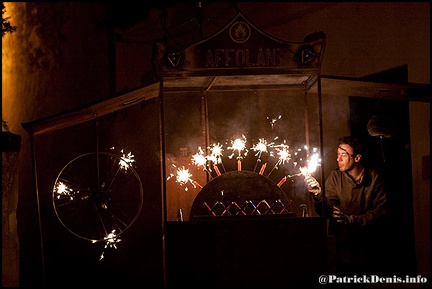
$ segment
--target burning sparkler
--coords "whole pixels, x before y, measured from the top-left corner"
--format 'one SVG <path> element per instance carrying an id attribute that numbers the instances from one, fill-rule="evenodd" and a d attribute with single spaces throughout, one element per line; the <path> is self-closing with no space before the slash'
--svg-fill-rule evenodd
<path id="1" fill-rule="evenodd" d="M 235 154 L 235 151 L 239 152 L 238 153 L 237 157 L 237 161 L 238 171 L 241 171 L 241 160 L 243 157 L 241 154 L 242 151 L 244 151 L 244 156 L 246 156 L 248 152 L 248 151 L 246 148 L 246 138 L 243 134 L 242 136 L 242 139 L 239 138 L 234 140 L 235 141 L 231 141 L 232 145 L 233 146 L 227 148 L 230 149 L 234 152 L 229 156 L 230 160 Z"/>
<path id="2" fill-rule="evenodd" d="M 213 163 L 213 167 L 215 170 L 217 175 L 219 176 L 221 175 L 220 171 L 218 167 L 218 164 L 221 164 L 225 172 L 225 169 L 222 162 L 222 151 L 223 153 L 222 145 L 218 144 L 213 144 L 212 146 L 208 147 L 211 153 L 208 157 L 207 155 L 207 159 Z"/>
<path id="3" fill-rule="evenodd" d="M 169 175 L 167 179 L 168 180 L 175 176 L 176 176 L 176 182 L 177 182 L 182 186 L 188 183 L 191 183 L 195 189 L 198 185 L 199 189 L 203 187 L 197 182 L 191 179 L 192 175 L 191 173 L 190 175 L 189 169 L 185 169 L 184 165 L 183 167 L 179 168 L 177 168 L 177 173 L 176 175 L 172 174 Z M 185 187 L 185 191 L 188 191 L 188 189 L 189 188 Z M 172 166 L 175 167 L 177 167 L 173 164 Z"/>
<path id="4" fill-rule="evenodd" d="M 120 242 L 121 240 L 118 235 L 115 234 L 116 229 L 113 229 L 104 239 L 106 242 L 104 249 L 100 257 L 99 261 L 101 261 L 104 257 L 106 248 L 112 248 L 117 249 L 116 243 Z M 93 242 L 95 242 L 94 240 Z"/>
<path id="5" fill-rule="evenodd" d="M 68 196 L 72 202 L 73 198 L 74 200 L 75 195 L 79 193 L 79 191 L 75 191 L 67 186 L 67 185 L 60 181 L 56 185 L 55 190 L 57 194 L 57 199 L 60 199 L 62 195 L 63 196 Z"/>
<path id="6" fill-rule="evenodd" d="M 118 164 L 122 168 L 126 171 L 132 165 L 130 164 L 136 161 L 132 159 L 135 157 L 134 156 L 130 151 L 127 155 L 127 157 L 123 152 L 123 148 L 121 151 L 122 155 L 121 159 Z"/>
<path id="7" fill-rule="evenodd" d="M 286 178 L 290 178 L 298 176 L 302 176 L 307 177 L 309 176 L 316 171 L 317 167 L 320 166 L 321 158 L 320 160 L 319 153 L 317 152 L 317 148 L 314 148 L 313 150 L 314 152 L 310 159 L 306 160 L 307 164 L 307 166 L 301 167 L 299 168 L 301 172 L 293 175 L 288 175 L 284 177 L 286 181 Z"/>
<path id="8" fill-rule="evenodd" d="M 251 148 L 252 150 L 256 151 L 255 157 L 256 155 L 257 157 L 257 158 L 255 166 L 253 171 L 255 172 L 256 169 L 259 162 L 260 164 L 261 160 L 261 156 L 263 152 L 267 152 L 267 142 L 264 138 L 260 138 L 258 143 Z M 263 174 L 260 172 L 265 170 L 265 165 L 267 164 L 264 164 L 264 170 L 262 167 L 259 174 Z"/>
<path id="9" fill-rule="evenodd" d="M 202 148 L 200 147 L 198 147 L 198 153 L 194 154 L 192 157 L 192 163 L 198 166 L 198 167 L 202 166 L 203 170 L 209 174 L 210 178 L 212 178 L 210 171 L 208 170 L 206 166 L 207 164 L 207 160 L 204 154 L 205 154 Z"/>
<path id="10" fill-rule="evenodd" d="M 283 144 L 276 146 L 275 146 L 277 153 L 279 156 L 278 160 L 270 172 L 267 176 L 268 178 L 272 172 L 276 169 L 278 169 L 279 165 L 280 165 L 284 164 L 290 160 L 291 156 L 291 155 L 289 152 L 289 146 L 285 144 L 285 142 L 284 140 L 284 144 Z"/>
<path id="11" fill-rule="evenodd" d="M 317 148 L 313 148 L 314 154 L 308 159 L 305 161 L 309 164 L 308 165 L 304 167 L 300 167 L 300 173 L 296 173 L 298 174 L 284 176 L 279 182 L 280 183 L 277 184 L 280 188 L 284 182 L 285 183 L 288 178 L 290 178 L 298 176 L 302 176 L 302 175 L 306 177 L 310 176 L 313 172 L 315 172 L 317 168 L 320 164 L 321 160 L 317 151 Z M 301 149 L 297 149 L 299 150 L 295 153 L 296 157 L 301 150 Z M 300 161 L 304 160 L 302 159 L 304 158 L 300 157 Z M 307 146 L 305 146 L 305 150 L 307 151 Z M 297 165 L 297 162 L 294 162 L 294 165 Z"/>

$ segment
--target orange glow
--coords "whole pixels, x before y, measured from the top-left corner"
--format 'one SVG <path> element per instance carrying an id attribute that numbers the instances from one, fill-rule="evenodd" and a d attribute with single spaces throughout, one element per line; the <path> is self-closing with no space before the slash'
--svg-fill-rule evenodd
<path id="1" fill-rule="evenodd" d="M 18 113 L 15 113 L 20 106 L 19 97 L 17 88 L 19 84 L 18 79 L 20 72 L 17 71 L 15 58 L 20 54 L 16 49 L 17 45 L 17 35 L 20 29 L 17 23 L 19 22 L 19 7 L 26 4 L 24 3 L 4 2 L 6 12 L 4 16 L 12 25 L 17 27 L 17 31 L 10 33 L 6 33 L 2 38 L 2 119 L 7 122 L 9 129 L 16 134 L 16 131 L 21 129 L 19 117 Z"/>

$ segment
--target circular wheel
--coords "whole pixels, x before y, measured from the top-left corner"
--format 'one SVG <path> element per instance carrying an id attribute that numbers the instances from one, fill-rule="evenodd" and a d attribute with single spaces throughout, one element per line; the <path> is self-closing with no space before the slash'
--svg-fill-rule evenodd
<path id="1" fill-rule="evenodd" d="M 52 196 L 55 213 L 63 226 L 73 234 L 79 237 L 93 242 L 104 241 L 114 234 L 118 236 L 130 227 L 137 218 L 141 210 L 143 201 L 143 191 L 142 184 L 138 175 L 128 160 L 110 153 L 96 152 L 81 155 L 70 161 L 60 172 L 55 182 Z"/>

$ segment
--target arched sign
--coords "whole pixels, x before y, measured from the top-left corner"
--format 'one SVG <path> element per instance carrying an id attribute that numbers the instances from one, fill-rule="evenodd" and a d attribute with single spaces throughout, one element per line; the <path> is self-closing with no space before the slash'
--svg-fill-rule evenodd
<path id="1" fill-rule="evenodd" d="M 239 75 L 277 74 L 301 73 L 312 74 L 319 71 L 326 38 L 324 32 L 315 32 L 305 37 L 304 42 L 288 42 L 273 37 L 258 29 L 239 12 L 230 23 L 212 36 L 204 40 L 179 51 L 172 50 L 167 45 L 159 43 L 157 47 L 159 76 L 171 76 L 180 73 L 184 76 L 193 75 Z"/>

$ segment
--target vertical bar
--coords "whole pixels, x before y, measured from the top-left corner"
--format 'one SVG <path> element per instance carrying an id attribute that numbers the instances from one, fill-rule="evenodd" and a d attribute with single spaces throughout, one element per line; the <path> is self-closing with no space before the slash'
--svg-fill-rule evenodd
<path id="1" fill-rule="evenodd" d="M 166 170 L 165 147 L 165 137 L 164 122 L 165 124 L 164 115 L 163 87 L 163 81 L 161 78 L 160 84 L 158 100 L 159 108 L 159 123 L 160 145 L 160 154 L 161 176 L 161 193 L 162 225 L 162 253 L 163 285 L 165 289 L 167 285 L 167 280 L 166 255 L 165 224 L 167 217 L 166 200 L 167 202 L 166 193 L 166 186 L 165 181 Z"/>
<path id="2" fill-rule="evenodd" d="M 43 241 L 42 224 L 41 219 L 40 202 L 38 186 L 37 174 L 36 157 L 35 149 L 34 144 L 34 134 L 33 131 L 30 135 L 30 141 L 31 151 L 32 163 L 34 178 L 33 177 L 35 191 L 36 193 L 37 210 L 38 216 L 38 220 L 40 239 L 41 255 L 42 277 L 42 287 L 45 288 L 46 286 L 46 274 L 45 270 L 44 249 Z"/>
<path id="3" fill-rule="evenodd" d="M 321 155 L 324 154 L 323 135 L 322 113 L 322 103 L 321 82 L 321 76 L 322 75 L 318 74 L 317 85 L 318 98 L 319 118 L 319 143 Z M 321 189 L 323 194 L 323 198 L 325 198 L 325 180 L 324 171 L 325 170 L 321 169 Z M 325 208 L 326 208 L 325 203 L 326 202 L 322 202 L 324 216 L 326 215 Z M 322 155 L 322 159 L 323 158 L 325 157 Z"/>
<path id="4" fill-rule="evenodd" d="M 305 127 L 305 136 L 306 154 L 306 158 L 310 157 L 309 156 L 309 150 L 310 140 L 309 131 L 308 112 L 308 108 L 307 95 L 307 91 L 304 91 L 304 109 Z"/>

